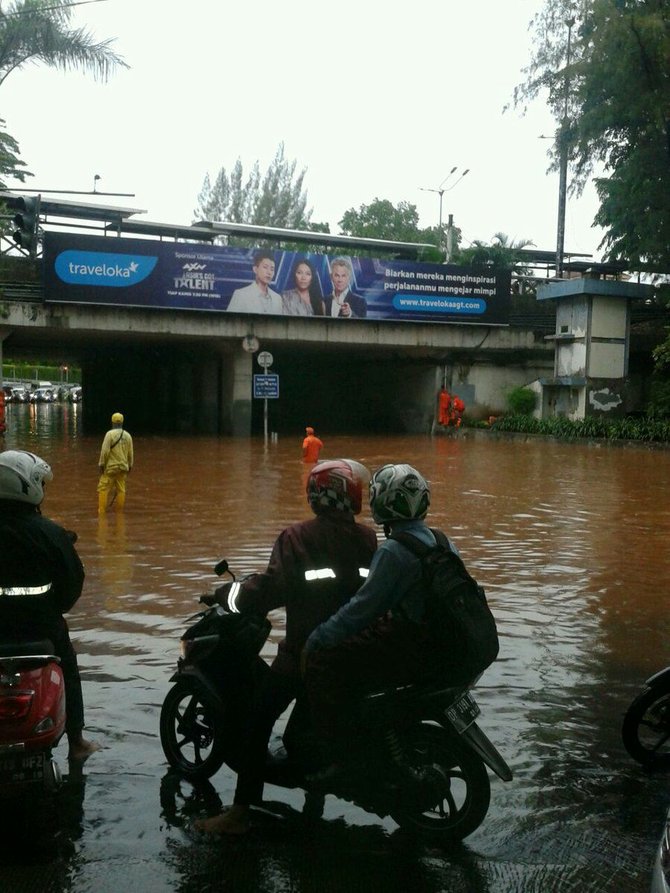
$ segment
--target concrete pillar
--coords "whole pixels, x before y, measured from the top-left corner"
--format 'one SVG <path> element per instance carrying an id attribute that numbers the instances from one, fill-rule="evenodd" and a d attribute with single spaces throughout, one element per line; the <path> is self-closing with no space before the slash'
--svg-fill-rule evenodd
<path id="1" fill-rule="evenodd" d="M 251 433 L 252 415 L 253 354 L 240 351 L 234 353 L 231 358 L 232 370 L 232 387 L 230 415 L 233 436 L 249 437 Z"/>

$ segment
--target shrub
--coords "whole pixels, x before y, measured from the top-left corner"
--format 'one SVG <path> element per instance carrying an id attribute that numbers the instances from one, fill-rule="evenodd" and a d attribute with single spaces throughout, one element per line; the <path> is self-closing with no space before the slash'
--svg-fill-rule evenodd
<path id="1" fill-rule="evenodd" d="M 507 397 L 508 406 L 514 414 L 527 415 L 531 415 L 535 409 L 537 401 L 537 394 L 527 387 L 517 387 L 510 391 Z"/>

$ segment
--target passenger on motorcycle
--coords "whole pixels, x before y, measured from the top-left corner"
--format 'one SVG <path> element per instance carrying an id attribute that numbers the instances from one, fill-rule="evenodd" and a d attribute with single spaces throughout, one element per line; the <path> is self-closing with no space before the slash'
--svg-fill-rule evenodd
<path id="1" fill-rule="evenodd" d="M 85 573 L 74 545 L 75 536 L 41 514 L 40 506 L 44 498 L 44 484 L 53 478 L 50 466 L 36 455 L 26 451 L 10 450 L 0 453 L 0 624 L 1 635 L 8 641 L 19 639 L 50 639 L 61 662 L 66 696 L 66 730 L 70 758 L 82 759 L 99 749 L 99 745 L 84 738 L 84 708 L 77 659 L 63 614 L 70 611 L 81 595 Z"/>
<path id="2" fill-rule="evenodd" d="M 265 613 L 284 606 L 286 613 L 286 632 L 275 659 L 254 701 L 245 734 L 244 761 L 239 773 L 233 805 L 220 815 L 196 822 L 196 827 L 211 833 L 242 834 L 249 829 L 251 805 L 262 803 L 267 748 L 274 723 L 301 690 L 300 657 L 305 642 L 312 630 L 333 614 L 356 592 L 366 574 L 376 548 L 376 535 L 373 529 L 356 522 L 355 517 L 361 510 L 363 488 L 369 480 L 368 470 L 356 461 L 340 459 L 318 463 L 310 472 L 306 487 L 307 499 L 316 517 L 289 526 L 281 532 L 274 545 L 267 569 L 241 583 L 226 584 L 217 590 L 217 601 L 230 611 Z"/>
<path id="3" fill-rule="evenodd" d="M 352 733 L 352 725 L 342 717 L 351 717 L 351 707 L 361 692 L 378 687 L 424 681 L 439 674 L 441 661 L 440 653 L 424 619 L 424 591 L 421 561 L 401 542 L 387 538 L 376 552 L 366 581 L 353 598 L 335 614 L 312 632 L 305 645 L 305 682 L 314 724 L 324 742 L 329 742 L 335 763 L 343 755 L 353 756 L 360 737 Z M 429 484 L 417 470 L 406 464 L 389 464 L 377 470 L 370 483 L 370 506 L 374 520 L 383 526 L 388 538 L 394 532 L 406 531 L 426 545 L 435 546 L 435 537 L 424 521 L 430 502 Z"/>

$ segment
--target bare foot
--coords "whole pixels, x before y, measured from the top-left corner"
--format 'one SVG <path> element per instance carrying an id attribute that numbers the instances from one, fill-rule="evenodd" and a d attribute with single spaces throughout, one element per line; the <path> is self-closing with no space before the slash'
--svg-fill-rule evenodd
<path id="1" fill-rule="evenodd" d="M 220 814 L 209 818 L 196 820 L 194 824 L 195 828 L 206 833 L 216 835 L 242 835 L 247 833 L 251 827 L 249 806 L 234 804 Z"/>
<path id="2" fill-rule="evenodd" d="M 75 741 L 70 741 L 69 746 L 68 759 L 80 760 L 84 760 L 93 753 L 102 749 L 102 746 L 96 742 L 90 741 L 81 737 Z"/>

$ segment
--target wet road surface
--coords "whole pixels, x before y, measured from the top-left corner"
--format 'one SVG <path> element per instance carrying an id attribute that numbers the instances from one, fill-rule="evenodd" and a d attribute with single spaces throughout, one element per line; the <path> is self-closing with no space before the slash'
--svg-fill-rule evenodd
<path id="1" fill-rule="evenodd" d="M 484 584 L 501 633 L 501 658 L 484 675 L 477 690 L 482 726 L 516 773 L 509 785 L 492 776 L 492 801 L 486 821 L 460 846 L 449 851 L 413 844 L 394 825 L 329 796 L 323 821 L 308 823 L 301 814 L 303 794 L 267 787 L 268 803 L 248 838 L 221 841 L 205 839 L 191 828 L 191 820 L 231 801 L 235 778 L 224 768 L 202 789 L 174 779 L 167 771 L 158 737 L 158 715 L 178 653 L 178 640 L 201 595 L 216 583 L 210 568 L 223 556 L 239 574 L 263 567 L 279 529 L 310 514 L 303 495 L 305 470 L 299 459 L 300 436 L 274 444 L 205 438 L 136 438 L 136 468 L 130 476 L 126 514 L 98 519 L 96 490 L 99 438 L 80 437 L 72 406 L 13 407 L 5 446 L 32 449 L 53 464 L 55 475 L 44 505 L 45 514 L 77 530 L 87 576 L 84 594 L 69 619 L 82 670 L 89 735 L 106 745 L 78 770 L 69 771 L 62 743 L 55 753 L 67 778 L 57 823 L 45 815 L 41 846 L 1 846 L 1 891 L 217 891 L 450 891 L 524 893 L 579 891 L 648 891 L 653 854 L 670 797 L 670 775 L 645 773 L 622 749 L 620 718 L 646 676 L 668 663 L 666 604 L 670 578 L 667 544 L 670 540 L 670 452 L 554 443 L 406 437 L 324 437 L 324 456 L 349 455 L 374 468 L 387 461 L 411 461 L 433 482 L 431 522 L 450 532 L 475 576 Z M 279 613 L 264 654 L 271 659 L 284 622 Z"/>

